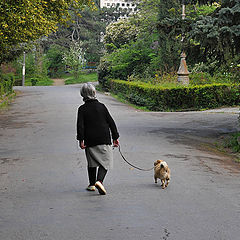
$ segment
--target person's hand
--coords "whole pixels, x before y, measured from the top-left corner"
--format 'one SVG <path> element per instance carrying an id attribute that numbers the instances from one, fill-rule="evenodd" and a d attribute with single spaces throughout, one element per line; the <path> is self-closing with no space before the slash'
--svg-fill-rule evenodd
<path id="1" fill-rule="evenodd" d="M 119 140 L 117 139 L 118 140 L 113 140 L 113 147 L 118 147 L 119 145 Z"/>
<path id="2" fill-rule="evenodd" d="M 86 147 L 84 143 L 84 141 L 80 141 L 79 144 L 79 145 L 81 149 L 85 149 Z"/>

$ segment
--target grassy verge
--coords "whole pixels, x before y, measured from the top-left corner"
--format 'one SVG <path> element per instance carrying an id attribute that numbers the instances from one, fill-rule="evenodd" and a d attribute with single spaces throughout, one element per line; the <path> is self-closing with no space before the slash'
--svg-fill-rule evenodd
<path id="1" fill-rule="evenodd" d="M 237 152 L 240 153 L 240 132 L 237 133 L 233 134 L 229 137 L 229 138 L 226 144 L 226 148 L 227 147 L 231 148 L 233 152 Z"/>
<path id="2" fill-rule="evenodd" d="M 33 78 L 26 78 L 25 81 L 25 86 L 49 86 L 53 85 L 53 80 L 51 80 L 51 79 L 47 77 L 43 77 L 37 78 L 31 77 Z M 19 83 L 17 84 L 15 85 L 17 86 L 21 86 L 22 84 L 22 80 L 18 79 L 15 81 Z M 37 80 L 32 80 L 35 79 Z"/>
<path id="3" fill-rule="evenodd" d="M 132 107 L 138 110 L 149 112 L 152 111 L 146 107 L 142 106 L 138 106 L 131 103 L 124 98 L 125 97 L 120 94 L 116 95 L 112 93 L 110 95 L 119 101 Z"/>
<path id="4" fill-rule="evenodd" d="M 224 136 L 221 137 L 221 138 L 216 144 L 217 147 L 220 151 L 225 152 L 234 156 L 235 157 L 235 161 L 240 163 L 240 132 L 235 132 L 237 133 L 228 134 Z"/>
<path id="5" fill-rule="evenodd" d="M 53 84 L 53 80 L 52 80 L 49 78 L 39 78 L 41 79 L 37 79 L 35 87 L 36 86 L 51 86 Z M 30 79 L 26 79 L 25 84 L 25 86 L 32 86 L 33 84 L 32 85 L 32 80 Z"/>
<path id="6" fill-rule="evenodd" d="M 16 95 L 16 93 L 14 92 L 4 97 L 0 97 L 0 109 L 4 109 L 5 108 L 9 105 Z"/>
<path id="7" fill-rule="evenodd" d="M 77 79 L 73 76 L 68 76 L 64 77 L 65 81 L 65 85 L 74 84 L 76 84 L 88 82 L 96 82 L 98 80 L 97 75 L 97 73 L 82 73 Z"/>

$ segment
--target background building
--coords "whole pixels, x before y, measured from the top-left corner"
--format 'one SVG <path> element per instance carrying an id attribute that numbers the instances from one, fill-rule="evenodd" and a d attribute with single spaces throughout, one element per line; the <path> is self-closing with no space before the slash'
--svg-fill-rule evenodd
<path id="1" fill-rule="evenodd" d="M 128 10 L 132 12 L 136 12 L 137 11 L 136 4 L 134 1 L 130 0 L 100 0 L 100 6 L 101 8 L 106 7 L 108 8 L 113 7 L 113 8 L 118 7 L 118 8 L 121 12 L 122 9 L 124 9 Z"/>

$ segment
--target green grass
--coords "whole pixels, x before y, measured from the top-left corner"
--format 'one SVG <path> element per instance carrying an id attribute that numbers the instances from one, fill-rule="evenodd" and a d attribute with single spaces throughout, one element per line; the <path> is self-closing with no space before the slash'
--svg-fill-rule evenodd
<path id="1" fill-rule="evenodd" d="M 201 85 L 210 84 L 220 83 L 222 84 L 227 83 L 231 84 L 232 83 L 236 83 L 239 81 L 232 76 L 233 75 L 227 74 L 217 73 L 213 76 L 212 76 L 208 73 L 199 72 L 197 73 L 191 73 L 189 76 L 189 86 L 197 86 Z M 177 73 L 173 72 L 174 73 L 156 74 L 155 73 L 155 77 L 151 77 L 143 78 L 140 76 L 130 76 L 128 77 L 128 81 L 135 82 L 144 82 L 149 84 L 166 88 L 174 88 L 182 85 L 177 80 L 178 76 Z"/>
<path id="2" fill-rule="evenodd" d="M 74 84 L 84 83 L 89 82 L 96 82 L 98 80 L 97 73 L 93 72 L 95 73 L 81 73 L 78 79 L 74 78 L 74 76 L 68 76 L 64 77 L 65 81 L 65 85 Z"/>
<path id="3" fill-rule="evenodd" d="M 53 80 L 49 79 L 51 78 L 45 77 L 40 77 L 42 78 L 38 78 L 36 82 L 36 85 L 34 86 L 51 86 L 53 84 Z M 27 78 L 25 81 L 25 86 L 32 86 L 32 82 L 31 79 L 33 78 Z"/>

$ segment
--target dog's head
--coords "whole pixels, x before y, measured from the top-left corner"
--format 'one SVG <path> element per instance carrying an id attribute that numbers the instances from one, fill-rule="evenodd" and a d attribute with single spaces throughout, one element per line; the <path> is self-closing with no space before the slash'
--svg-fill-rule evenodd
<path id="1" fill-rule="evenodd" d="M 166 162 L 162 160 L 157 160 L 154 162 L 154 166 L 158 165 L 159 164 L 160 164 L 160 168 L 165 168 L 165 170 L 168 166 Z"/>
<path id="2" fill-rule="evenodd" d="M 154 166 L 155 166 L 161 163 L 162 162 L 164 161 L 162 160 L 157 160 L 154 162 Z"/>

